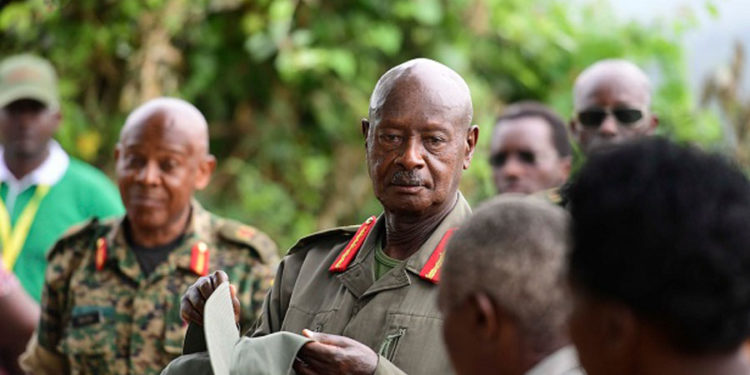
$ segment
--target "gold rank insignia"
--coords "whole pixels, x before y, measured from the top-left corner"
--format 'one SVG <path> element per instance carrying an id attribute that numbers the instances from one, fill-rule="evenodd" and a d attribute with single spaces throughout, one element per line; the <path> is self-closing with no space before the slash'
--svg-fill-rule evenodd
<path id="1" fill-rule="evenodd" d="M 202 241 L 198 241 L 192 248 L 191 252 L 191 256 L 190 269 L 195 273 L 201 276 L 205 276 L 208 274 L 209 264 L 209 253 L 207 244 Z"/>

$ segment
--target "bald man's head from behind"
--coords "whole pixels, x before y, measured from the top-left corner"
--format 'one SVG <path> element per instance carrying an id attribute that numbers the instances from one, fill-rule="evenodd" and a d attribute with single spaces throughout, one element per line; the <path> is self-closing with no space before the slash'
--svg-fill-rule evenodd
<path id="1" fill-rule="evenodd" d="M 478 375 L 486 374 L 523 375 L 543 361 L 552 364 L 545 360 L 569 344 L 565 324 L 569 310 L 569 299 L 564 281 L 566 256 L 568 245 L 568 216 L 564 210 L 537 198 L 510 194 L 496 197 L 485 203 L 453 234 L 446 249 L 438 300 L 443 317 L 443 336 L 456 373 Z M 560 374 L 564 372 L 534 370 L 540 374 Z M 566 374 L 578 374 L 572 371 L 576 364 L 572 363 Z"/>
<path id="2" fill-rule="evenodd" d="M 601 147 L 653 134 L 658 124 L 658 117 L 651 112 L 651 85 L 649 79 L 641 69 L 627 60 L 615 59 L 607 59 L 595 63 L 586 69 L 577 77 L 574 88 L 574 115 L 571 121 L 571 130 L 585 155 Z"/>
<path id="3" fill-rule="evenodd" d="M 159 98 L 148 101 L 134 110 L 128 117 L 120 133 L 120 138 L 115 151 L 117 182 L 132 230 L 153 231 L 172 226 L 176 227 L 186 222 L 190 212 L 190 204 L 193 193 L 206 187 L 216 164 L 215 158 L 208 153 L 208 132 L 206 120 L 197 108 L 185 101 L 173 98 Z"/>
<path id="4" fill-rule="evenodd" d="M 449 210 L 456 201 L 456 194 L 463 170 L 469 167 L 478 137 L 478 127 L 471 124 L 473 111 L 469 89 L 464 80 L 454 71 L 444 65 L 432 60 L 421 58 L 405 62 L 391 69 L 379 79 L 371 96 L 368 119 L 362 120 L 362 130 L 366 140 L 367 163 L 375 194 L 387 212 L 396 212 L 412 216 L 428 215 Z"/>

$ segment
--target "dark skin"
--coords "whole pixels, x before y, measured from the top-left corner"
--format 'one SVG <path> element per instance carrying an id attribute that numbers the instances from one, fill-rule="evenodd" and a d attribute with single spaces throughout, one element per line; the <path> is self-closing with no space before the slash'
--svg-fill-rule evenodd
<path id="1" fill-rule="evenodd" d="M 623 304 L 615 301 L 598 298 L 579 288 L 574 288 L 574 307 L 570 320 L 571 337 L 576 345 L 581 363 L 589 375 L 655 375 L 659 374 L 702 375 L 737 375 L 750 373 L 750 358 L 747 354 L 745 344 L 724 353 L 695 354 L 682 353 L 674 347 L 659 325 L 639 316 Z"/>
<path id="2" fill-rule="evenodd" d="M 386 223 L 385 253 L 396 259 L 405 259 L 414 254 L 456 204 L 458 187 L 462 171 L 469 167 L 478 137 L 478 127 L 471 124 L 471 99 L 468 89 L 460 76 L 443 65 L 424 59 L 416 59 L 398 66 L 381 77 L 371 100 L 370 119 L 362 120 L 362 130 L 365 140 L 368 169 L 376 196 L 384 207 Z M 378 356 L 372 349 L 350 338 L 329 334 L 307 333 L 315 342 L 307 344 L 297 355 L 294 368 L 300 374 L 372 374 L 377 366 Z M 202 325 L 205 301 L 220 283 L 226 281 L 226 275 L 218 272 L 200 279 L 188 289 L 182 300 L 181 311 L 184 320 Z M 236 322 L 239 317 L 239 301 L 233 296 Z"/>
<path id="3" fill-rule="evenodd" d="M 46 159 L 49 154 L 48 143 L 58 128 L 61 118 L 59 110 L 47 108 L 43 103 L 30 99 L 21 99 L 10 103 L 0 110 L 0 135 L 4 149 L 4 160 L 7 167 L 16 178 L 20 179 L 40 166 Z"/>
<path id="4" fill-rule="evenodd" d="M 467 112 L 470 113 L 470 98 L 467 90 L 463 91 L 458 83 L 447 79 L 437 84 L 430 78 L 441 73 L 441 67 L 429 64 L 415 64 L 411 69 L 381 79 L 382 89 L 373 94 L 373 102 L 380 105 L 371 110 L 372 121 L 362 120 L 362 130 L 366 143 L 368 169 L 376 196 L 384 207 L 386 223 L 385 253 L 395 259 L 406 259 L 415 252 L 453 208 L 457 200 L 456 194 L 462 171 L 469 168 L 478 137 L 478 127 L 470 124 Z"/>
<path id="5" fill-rule="evenodd" d="M 38 322 L 39 318 L 39 307 L 31 297 L 27 295 L 19 283 L 10 292 L 4 296 L 0 297 L 0 319 L 3 323 L 0 327 L 0 367 L 4 366 L 14 374 L 21 374 L 23 373 L 18 364 L 17 358 L 23 353 L 26 348 L 26 344 L 31 337 Z"/>
<path id="6" fill-rule="evenodd" d="M 495 185 L 499 194 L 510 193 L 532 194 L 547 189 L 559 186 L 568 178 L 571 166 L 571 158 L 560 156 L 553 143 L 550 126 L 540 117 L 523 117 L 506 121 L 496 124 L 490 144 L 490 152 L 493 157 L 501 156 L 504 162 L 500 165 L 493 166 L 493 174 Z"/>
<path id="7" fill-rule="evenodd" d="M 580 75 L 576 82 L 574 93 L 574 105 L 576 113 L 570 123 L 571 132 L 585 154 L 589 154 L 596 149 L 624 141 L 635 139 L 653 134 L 659 122 L 658 117 L 649 111 L 650 103 L 650 88 L 647 76 L 636 67 L 628 63 L 604 61 L 589 68 Z M 577 114 L 584 110 L 595 109 L 614 109 L 616 108 L 640 109 L 643 113 L 643 118 L 635 123 L 631 124 L 620 124 L 613 116 L 608 115 L 599 127 L 587 127 L 580 123 Z"/>
<path id="8" fill-rule="evenodd" d="M 193 112 L 186 104 L 170 100 L 157 99 L 143 105 L 130 116 L 123 129 L 115 151 L 117 182 L 126 211 L 133 241 L 137 244 L 146 247 L 152 247 L 167 244 L 183 233 L 190 216 L 190 202 L 194 191 L 202 189 L 207 185 L 215 165 L 215 159 L 207 153 L 207 133 L 205 121 L 197 111 Z"/>
<path id="9" fill-rule="evenodd" d="M 496 303 L 486 293 L 476 292 L 455 306 L 443 306 L 443 336 L 455 370 L 458 375 L 480 374 L 523 375 L 552 352 L 566 345 L 567 341 L 562 335 L 546 337 L 543 346 L 547 348 L 541 352 L 537 349 L 540 345 L 529 340 L 523 332 L 518 321 L 501 306 Z"/>

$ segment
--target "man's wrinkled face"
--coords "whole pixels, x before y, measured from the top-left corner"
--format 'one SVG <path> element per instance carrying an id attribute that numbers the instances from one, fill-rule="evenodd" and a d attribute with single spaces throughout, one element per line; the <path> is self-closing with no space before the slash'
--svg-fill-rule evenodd
<path id="1" fill-rule="evenodd" d="M 0 110 L 0 135 L 5 152 L 22 157 L 33 157 L 45 152 L 48 144 L 58 127 L 60 119 L 59 111 L 47 108 L 43 103 L 29 99 L 22 99 L 10 103 Z"/>
<path id="2" fill-rule="evenodd" d="M 368 169 L 376 196 L 386 209 L 393 212 L 421 215 L 439 207 L 450 200 L 449 205 L 454 200 L 463 169 L 469 165 L 472 147 L 467 140 L 470 132 L 466 125 L 461 124 L 460 117 L 453 111 L 448 111 L 428 99 L 416 98 L 412 105 L 394 105 L 383 109 L 381 115 L 371 123 L 363 122 L 367 136 L 367 155 Z"/>
<path id="3" fill-rule="evenodd" d="M 570 162 L 569 158 L 561 158 L 553 144 L 550 126 L 541 117 L 522 117 L 517 119 L 505 120 L 496 125 L 490 145 L 490 163 L 493 169 L 494 180 L 498 193 L 514 193 L 531 194 L 561 185 L 567 178 L 569 172 Z"/>
<path id="4" fill-rule="evenodd" d="M 620 76 L 612 74 L 604 76 L 584 85 L 576 99 L 576 112 L 571 123 L 572 131 L 583 151 L 587 154 L 596 149 L 621 142 L 652 134 L 659 121 L 649 112 L 649 94 L 647 88 L 631 80 L 626 76 Z"/>
<path id="5" fill-rule="evenodd" d="M 194 189 L 203 187 L 207 181 L 205 166 L 204 153 L 187 132 L 179 128 L 173 121 L 179 121 L 165 112 L 155 112 L 122 136 L 116 152 L 116 171 L 119 190 L 131 224 L 137 228 L 159 229 L 178 220 L 189 208 Z"/>

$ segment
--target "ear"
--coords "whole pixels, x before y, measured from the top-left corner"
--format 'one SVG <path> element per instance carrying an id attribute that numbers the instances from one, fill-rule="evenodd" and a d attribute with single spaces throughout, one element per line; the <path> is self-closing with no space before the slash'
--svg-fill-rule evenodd
<path id="1" fill-rule="evenodd" d="M 630 308 L 617 303 L 608 303 L 602 310 L 602 317 L 601 322 L 603 331 L 603 337 L 609 338 L 603 341 L 609 346 L 607 352 L 620 356 L 620 358 L 628 358 L 638 348 L 641 334 L 639 321 Z"/>
<path id="2" fill-rule="evenodd" d="M 208 154 L 200 161 L 195 181 L 194 186 L 196 190 L 202 190 L 207 186 L 211 179 L 212 173 L 214 172 L 216 165 L 216 159 L 212 154 Z"/>
<path id="3" fill-rule="evenodd" d="M 498 319 L 497 309 L 489 296 L 481 292 L 479 292 L 469 297 L 469 302 L 473 308 L 473 315 L 472 319 L 476 329 L 475 332 L 478 332 L 480 337 L 484 340 L 488 341 L 500 335 L 500 323 Z"/>
<path id="4" fill-rule="evenodd" d="M 51 115 L 51 120 L 53 123 L 53 132 L 57 131 L 60 125 L 62 117 L 60 109 L 56 109 Z"/>
<path id="5" fill-rule="evenodd" d="M 363 136 L 365 140 L 365 146 L 367 149 L 368 144 L 367 143 L 370 127 L 370 123 L 368 119 L 364 117 L 361 121 L 361 129 Z"/>
<path id="6" fill-rule="evenodd" d="M 652 134 L 658 126 L 660 122 L 659 117 L 655 114 L 652 113 L 650 116 L 649 129 L 649 130 L 648 134 Z"/>
<path id="7" fill-rule="evenodd" d="M 121 146 L 119 142 L 115 145 L 114 151 L 114 155 L 115 166 L 119 160 L 121 153 L 121 149 L 120 151 Z"/>
<path id="8" fill-rule="evenodd" d="M 580 129 L 576 119 L 575 118 L 571 118 L 569 122 L 569 126 L 571 134 L 578 142 L 578 137 Z"/>
<path id="9" fill-rule="evenodd" d="M 476 125 L 471 125 L 467 132 L 465 150 L 465 155 L 463 163 L 463 169 L 465 170 L 469 168 L 478 140 L 479 134 L 479 127 Z"/>
<path id="10" fill-rule="evenodd" d="M 570 174 L 572 167 L 572 156 L 568 156 L 566 157 L 562 157 L 559 162 L 562 174 L 562 180 L 567 181 L 570 175 Z"/>

